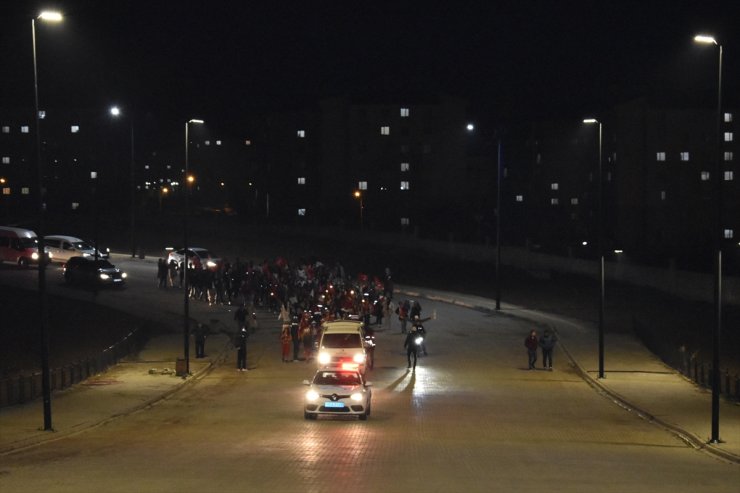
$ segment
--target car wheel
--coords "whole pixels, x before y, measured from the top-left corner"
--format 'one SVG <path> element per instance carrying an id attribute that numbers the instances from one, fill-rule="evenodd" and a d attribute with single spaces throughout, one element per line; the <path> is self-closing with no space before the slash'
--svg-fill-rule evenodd
<path id="1" fill-rule="evenodd" d="M 360 415 L 359 416 L 359 420 L 364 421 L 366 421 L 368 418 L 369 412 L 366 411 L 366 412 Z"/>
<path id="2" fill-rule="evenodd" d="M 316 414 L 309 413 L 304 411 L 304 418 L 308 420 L 316 420 L 317 416 Z"/>

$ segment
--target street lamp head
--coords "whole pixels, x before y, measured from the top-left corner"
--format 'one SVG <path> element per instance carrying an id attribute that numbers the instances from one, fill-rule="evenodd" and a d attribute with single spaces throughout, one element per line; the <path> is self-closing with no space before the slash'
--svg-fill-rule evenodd
<path id="1" fill-rule="evenodd" d="M 192 185 L 194 182 L 195 181 L 195 177 L 192 175 L 188 175 L 186 179 L 187 179 L 188 184 Z"/>
<path id="2" fill-rule="evenodd" d="M 61 13 L 56 11 L 44 11 L 39 14 L 38 19 L 49 22 L 60 22 L 64 19 Z"/>
<path id="3" fill-rule="evenodd" d="M 475 129 L 475 125 L 473 123 L 469 123 L 466 125 L 466 129 L 469 131 L 473 131 Z"/>
<path id="4" fill-rule="evenodd" d="M 705 44 L 711 44 L 718 45 L 717 41 L 716 40 L 713 36 L 709 35 L 700 34 L 695 36 L 694 39 L 695 42 Z"/>
<path id="5" fill-rule="evenodd" d="M 355 190 L 353 194 L 355 198 L 360 198 L 361 196 L 361 192 L 359 190 Z"/>
<path id="6" fill-rule="evenodd" d="M 187 122 L 189 123 L 202 124 L 205 122 L 203 120 L 199 119 L 191 119 Z"/>
<path id="7" fill-rule="evenodd" d="M 588 124 L 590 124 L 599 123 L 599 121 L 597 119 L 593 118 L 588 118 L 583 120 L 583 123 Z"/>
<path id="8" fill-rule="evenodd" d="M 121 112 L 120 108 L 116 106 L 112 106 L 109 111 L 112 116 L 116 117 L 120 116 Z"/>

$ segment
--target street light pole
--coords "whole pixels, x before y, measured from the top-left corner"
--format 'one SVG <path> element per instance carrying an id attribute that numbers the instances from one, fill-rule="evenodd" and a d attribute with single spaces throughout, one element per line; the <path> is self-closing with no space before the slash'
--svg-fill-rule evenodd
<path id="1" fill-rule="evenodd" d="M 184 257 L 183 264 L 184 315 L 183 330 L 184 346 L 185 376 L 189 376 L 189 343 L 190 339 L 189 330 L 189 300 L 188 277 L 188 225 L 190 210 L 189 196 L 192 179 L 189 173 L 189 127 L 190 123 L 199 124 L 205 123 L 198 119 L 190 119 L 185 124 L 185 169 L 183 182 L 185 195 L 185 209 L 183 223 L 183 253 Z"/>
<path id="2" fill-rule="evenodd" d="M 38 225 L 37 230 L 38 252 L 38 279 L 40 330 L 42 378 L 42 394 L 44 421 L 43 430 L 48 431 L 53 430 L 52 424 L 50 370 L 49 365 L 49 335 L 47 305 L 46 275 L 46 260 L 44 235 L 45 231 L 44 173 L 44 168 L 42 160 L 40 129 L 40 112 L 38 82 L 38 71 L 36 41 L 36 18 L 31 18 L 34 87 L 35 133 L 36 160 L 38 180 Z M 60 13 L 46 11 L 39 14 L 38 19 L 49 22 L 60 22 L 63 18 Z"/>
<path id="3" fill-rule="evenodd" d="M 135 155 L 134 124 L 133 115 L 129 115 L 130 131 L 130 208 L 130 235 L 131 257 L 136 258 L 136 201 L 135 178 Z M 114 106 L 110 108 L 110 114 L 117 119 L 121 114 L 120 107 Z"/>
<path id="4" fill-rule="evenodd" d="M 721 146 L 722 138 L 721 130 L 722 110 L 722 76 L 723 48 L 714 37 L 706 35 L 696 35 L 693 40 L 698 43 L 718 45 L 718 85 L 716 131 L 716 160 L 714 181 L 716 200 L 716 214 L 715 248 L 716 252 L 715 265 L 714 293 L 715 311 L 715 326 L 713 332 L 713 356 L 712 365 L 711 434 L 710 443 L 720 443 L 719 432 L 719 409 L 720 381 L 720 343 L 723 320 L 722 287 L 723 268 L 722 263 L 722 245 L 723 239 L 722 216 L 723 201 L 722 192 L 722 150 Z"/>
<path id="5" fill-rule="evenodd" d="M 604 315 L 605 293 L 605 269 L 603 247 L 603 228 L 604 214 L 603 209 L 602 142 L 602 122 L 595 119 L 591 118 L 582 122 L 589 124 L 598 123 L 598 168 L 597 172 L 598 188 L 598 209 L 597 216 L 598 223 L 597 227 L 598 231 L 597 248 L 599 267 L 599 291 L 598 314 L 598 378 L 604 379 Z"/>

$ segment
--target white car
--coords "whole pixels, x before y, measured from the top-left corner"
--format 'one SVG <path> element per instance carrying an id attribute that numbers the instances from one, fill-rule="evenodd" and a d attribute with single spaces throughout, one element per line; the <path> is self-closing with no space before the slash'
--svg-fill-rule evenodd
<path id="1" fill-rule="evenodd" d="M 366 421 L 371 412 L 372 383 L 364 381 L 362 374 L 356 370 L 345 370 L 338 368 L 325 368 L 317 371 L 311 381 L 305 379 L 303 383 L 309 387 L 305 394 L 304 413 L 304 419 L 315 419 L 320 415 L 356 415 L 361 420 Z"/>
<path id="2" fill-rule="evenodd" d="M 373 368 L 374 344 L 371 338 L 367 337 L 364 329 L 364 325 L 361 321 L 349 320 L 337 320 L 324 323 L 318 349 L 317 361 L 319 368 L 326 367 L 337 367 L 348 370 L 357 370 L 364 375 L 367 368 Z"/>
<path id="3" fill-rule="evenodd" d="M 198 269 L 204 268 L 213 269 L 219 266 L 222 261 L 207 249 L 198 247 L 190 247 L 187 254 L 188 260 L 188 267 Z M 168 265 L 173 259 L 178 266 L 182 265 L 185 256 L 185 252 L 183 248 L 173 249 L 167 249 L 170 250 L 167 260 Z"/>
<path id="4" fill-rule="evenodd" d="M 76 237 L 64 235 L 49 235 L 44 237 L 45 246 L 52 255 L 52 261 L 66 262 L 72 257 L 76 256 L 91 257 L 95 257 L 95 248 L 91 243 Z M 108 251 L 98 250 L 98 258 L 108 259 L 109 255 Z"/>

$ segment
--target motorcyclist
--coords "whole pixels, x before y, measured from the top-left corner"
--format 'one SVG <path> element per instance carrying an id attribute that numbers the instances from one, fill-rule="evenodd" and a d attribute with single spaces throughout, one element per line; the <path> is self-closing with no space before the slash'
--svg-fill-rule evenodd
<path id="1" fill-rule="evenodd" d="M 433 319 L 429 317 L 422 319 L 418 316 L 420 315 L 415 315 L 412 321 L 412 329 L 411 333 L 421 338 L 420 349 L 426 357 L 428 354 L 425 341 L 426 341 L 426 331 L 423 325 L 423 322 Z"/>
<path id="2" fill-rule="evenodd" d="M 419 342 L 416 340 L 421 337 L 417 333 L 415 327 L 412 327 L 408 332 L 404 343 L 404 347 L 407 352 L 407 357 L 408 367 L 406 368 L 412 369 L 411 356 L 413 355 L 413 370 L 415 370 L 417 359 L 419 347 Z"/>

